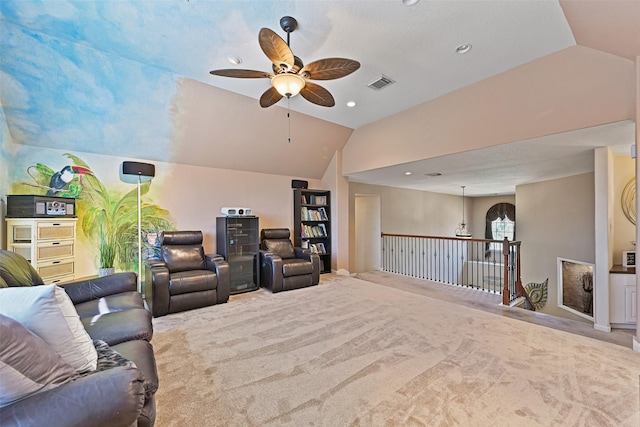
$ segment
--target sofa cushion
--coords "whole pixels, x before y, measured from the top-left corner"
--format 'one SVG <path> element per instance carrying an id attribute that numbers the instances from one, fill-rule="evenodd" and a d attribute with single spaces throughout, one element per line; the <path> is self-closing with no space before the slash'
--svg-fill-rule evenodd
<path id="1" fill-rule="evenodd" d="M 152 337 L 153 333 L 151 313 L 147 310 L 142 308 L 138 308 L 116 312 L 96 315 L 82 318 L 81 321 L 90 337 L 95 340 L 102 340 L 111 346 L 126 341 L 140 339 L 150 341 Z"/>
<path id="2" fill-rule="evenodd" d="M 312 274 L 313 270 L 313 264 L 309 261 L 302 259 L 283 259 L 282 266 L 283 264 L 283 277 L 288 277 L 301 275 Z"/>
<path id="3" fill-rule="evenodd" d="M 205 291 L 215 289 L 217 288 L 217 276 L 215 273 L 208 270 L 191 270 L 170 274 L 169 285 L 169 291 L 170 295 L 178 295 L 188 293 Z"/>
<path id="4" fill-rule="evenodd" d="M 157 391 L 159 383 L 157 368 L 152 345 L 148 342 L 144 340 L 132 340 L 115 345 L 110 348 L 135 364 L 137 368 L 141 370 L 145 377 L 144 386 L 146 397 L 148 398 Z"/>
<path id="5" fill-rule="evenodd" d="M 74 368 L 63 360 L 58 353 L 43 340 L 20 323 L 9 317 L 0 314 L 0 337 L 2 337 L 2 346 L 0 346 L 0 408 L 34 393 L 51 389 L 75 379 L 77 374 Z"/>
<path id="6" fill-rule="evenodd" d="M 288 239 L 284 240 L 272 240 L 266 239 L 262 241 L 262 243 L 264 249 L 275 254 L 283 259 L 295 258 L 295 253 L 294 248 L 292 244 Z"/>
<path id="7" fill-rule="evenodd" d="M 144 308 L 144 305 L 141 294 L 137 292 L 125 292 L 94 299 L 74 305 L 76 310 L 81 319 L 90 316 L 121 311 L 136 308 Z"/>
<path id="8" fill-rule="evenodd" d="M 178 246 L 162 246 L 162 257 L 171 273 L 189 270 L 205 270 L 204 248 L 199 245 L 180 245 Z"/>
<path id="9" fill-rule="evenodd" d="M 94 340 L 93 343 L 98 355 L 98 360 L 96 370 L 89 373 L 89 374 L 106 370 L 120 366 L 128 366 L 137 367 L 134 362 L 124 357 L 118 352 L 113 349 L 105 342 L 101 340 Z"/>
<path id="10" fill-rule="evenodd" d="M 21 323 L 45 341 L 68 363 L 78 372 L 95 369 L 97 360 L 97 354 L 90 337 L 85 330 L 75 309 L 69 297 L 64 290 L 55 285 L 41 285 L 43 286 L 19 287 L 10 287 L 0 291 L 0 313 L 12 318 Z"/>

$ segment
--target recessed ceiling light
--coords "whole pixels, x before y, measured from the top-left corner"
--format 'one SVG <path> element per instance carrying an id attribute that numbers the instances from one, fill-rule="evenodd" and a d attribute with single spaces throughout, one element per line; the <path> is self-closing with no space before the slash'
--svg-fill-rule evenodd
<path id="1" fill-rule="evenodd" d="M 456 53 L 461 54 L 465 54 L 469 52 L 472 48 L 472 45 L 470 44 L 460 44 L 456 49 Z"/>
<path id="2" fill-rule="evenodd" d="M 404 174 L 408 176 L 408 175 L 412 175 L 412 172 L 408 171 L 404 173 Z"/>
<path id="3" fill-rule="evenodd" d="M 402 0 L 402 3 L 406 6 L 412 6 L 418 3 L 421 0 Z"/>
<path id="4" fill-rule="evenodd" d="M 345 104 L 349 107 L 355 107 L 357 105 L 355 101 L 349 101 Z"/>
<path id="5" fill-rule="evenodd" d="M 234 65 L 238 65 L 242 63 L 242 58 L 232 55 L 228 55 L 226 58 L 228 62 Z"/>

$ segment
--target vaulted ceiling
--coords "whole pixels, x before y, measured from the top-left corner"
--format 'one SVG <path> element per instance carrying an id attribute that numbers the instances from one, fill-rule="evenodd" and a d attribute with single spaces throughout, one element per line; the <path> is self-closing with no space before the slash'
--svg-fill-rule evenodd
<path id="1" fill-rule="evenodd" d="M 490 85 L 497 87 L 513 84 L 513 71 L 526 76 L 530 97 L 518 99 L 511 109 L 528 114 L 526 104 L 536 105 L 536 93 L 564 81 L 552 81 L 553 74 L 583 83 L 585 90 L 593 89 L 591 76 L 581 81 L 580 69 L 565 74 L 568 64 L 582 61 L 605 82 L 635 67 L 635 57 L 640 54 L 640 2 L 635 0 L 435 1 L 422 0 L 408 7 L 400 0 L 305 1 L 299 0 L 214 1 L 196 0 L 140 2 L 136 1 L 4 1 L 0 5 L 1 40 L 0 99 L 11 137 L 15 143 L 227 169 L 248 170 L 319 179 L 336 151 L 352 144 L 351 156 L 376 157 L 376 153 L 367 150 L 364 136 L 388 121 L 393 129 L 406 116 L 448 104 L 492 110 L 492 105 L 479 105 L 473 97 Z M 595 127 L 542 142 L 538 133 L 488 135 L 484 146 L 518 144 L 482 154 L 472 152 L 481 146 L 454 151 L 413 150 L 415 157 L 378 155 L 383 161 L 349 166 L 351 180 L 447 192 L 474 175 L 461 175 L 461 163 L 470 171 L 488 159 L 512 167 L 517 178 L 505 173 L 486 179 L 487 186 L 476 194 L 508 193 L 514 184 L 551 176 L 548 160 L 539 160 L 546 168 L 527 171 L 509 162 L 508 155 L 536 159 L 546 143 L 547 159 L 563 160 L 552 165 L 557 171 L 580 173 L 590 167 L 585 148 L 602 145 L 621 147 L 633 143 L 634 80 L 628 86 L 629 102 L 623 94 L 600 103 L 610 109 L 607 102 L 625 103 L 604 121 L 585 118 L 563 122 L 563 113 L 548 107 L 558 119 L 552 129 L 554 134 Z M 360 70 L 342 79 L 318 82 L 334 95 L 336 107 L 319 107 L 298 96 L 264 110 L 256 101 L 270 85 L 268 79 L 233 79 L 209 75 L 210 69 L 237 68 L 271 71 L 271 64 L 258 45 L 258 31 L 266 26 L 287 39 L 278 21 L 287 14 L 296 18 L 299 26 L 290 36 L 290 49 L 306 63 L 326 57 L 347 57 L 361 62 Z M 441 166 L 453 171 L 436 185 L 416 178 Z M 366 85 L 383 74 L 396 82 L 376 92 Z M 398 173 L 410 166 L 420 171 L 412 182 L 399 180 Z M 469 118 L 446 116 L 453 134 Z M 468 54 L 456 53 L 457 46 L 472 45 Z M 240 66 L 227 63 L 228 56 L 242 59 Z M 508 185 L 498 188 L 491 183 L 498 182 Z M 496 113 L 496 120 L 509 120 Z M 422 131 L 413 123 L 406 126 Z"/>

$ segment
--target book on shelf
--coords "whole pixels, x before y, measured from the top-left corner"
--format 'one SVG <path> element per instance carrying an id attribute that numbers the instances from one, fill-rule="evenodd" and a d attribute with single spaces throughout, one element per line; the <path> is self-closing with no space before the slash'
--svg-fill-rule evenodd
<path id="1" fill-rule="evenodd" d="M 327 197 L 324 195 L 310 195 L 310 204 L 315 205 L 326 205 L 327 201 Z"/>
<path id="2" fill-rule="evenodd" d="M 309 249 L 310 249 L 312 253 L 316 253 L 321 255 L 325 255 L 326 254 L 326 250 L 324 244 L 322 243 L 313 243 L 309 245 Z"/>
<path id="3" fill-rule="evenodd" d="M 318 212 L 320 220 L 328 221 L 328 217 L 326 213 L 326 211 L 324 207 L 320 207 L 319 209 L 318 207 Z"/>
<path id="4" fill-rule="evenodd" d="M 303 194 L 301 196 L 301 203 L 303 204 L 307 204 L 307 201 L 306 196 L 307 195 Z"/>
<path id="5" fill-rule="evenodd" d="M 318 221 L 329 220 L 323 207 L 318 210 L 313 209 L 309 209 L 305 207 L 301 207 L 301 221 Z"/>
<path id="6" fill-rule="evenodd" d="M 311 226 L 309 225 L 303 224 L 300 231 L 301 235 L 301 238 L 324 238 L 328 237 L 328 233 L 324 224 L 319 224 L 315 226 Z"/>

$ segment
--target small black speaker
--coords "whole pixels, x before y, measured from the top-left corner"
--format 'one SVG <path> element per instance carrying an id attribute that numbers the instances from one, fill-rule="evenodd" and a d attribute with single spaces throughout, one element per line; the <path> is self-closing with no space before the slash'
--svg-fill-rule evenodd
<path id="1" fill-rule="evenodd" d="M 122 164 L 122 168 L 123 174 L 130 175 L 140 175 L 148 177 L 155 177 L 155 166 L 152 164 L 136 162 L 128 161 L 124 161 Z"/>
<path id="2" fill-rule="evenodd" d="M 150 181 L 155 175 L 155 165 L 146 163 L 127 161 L 121 163 L 120 174 L 120 178 L 123 182 L 132 183 Z"/>
<path id="3" fill-rule="evenodd" d="M 308 187 L 308 181 L 300 180 L 292 180 L 292 188 L 295 189 L 297 188 L 302 189 L 307 189 Z"/>

